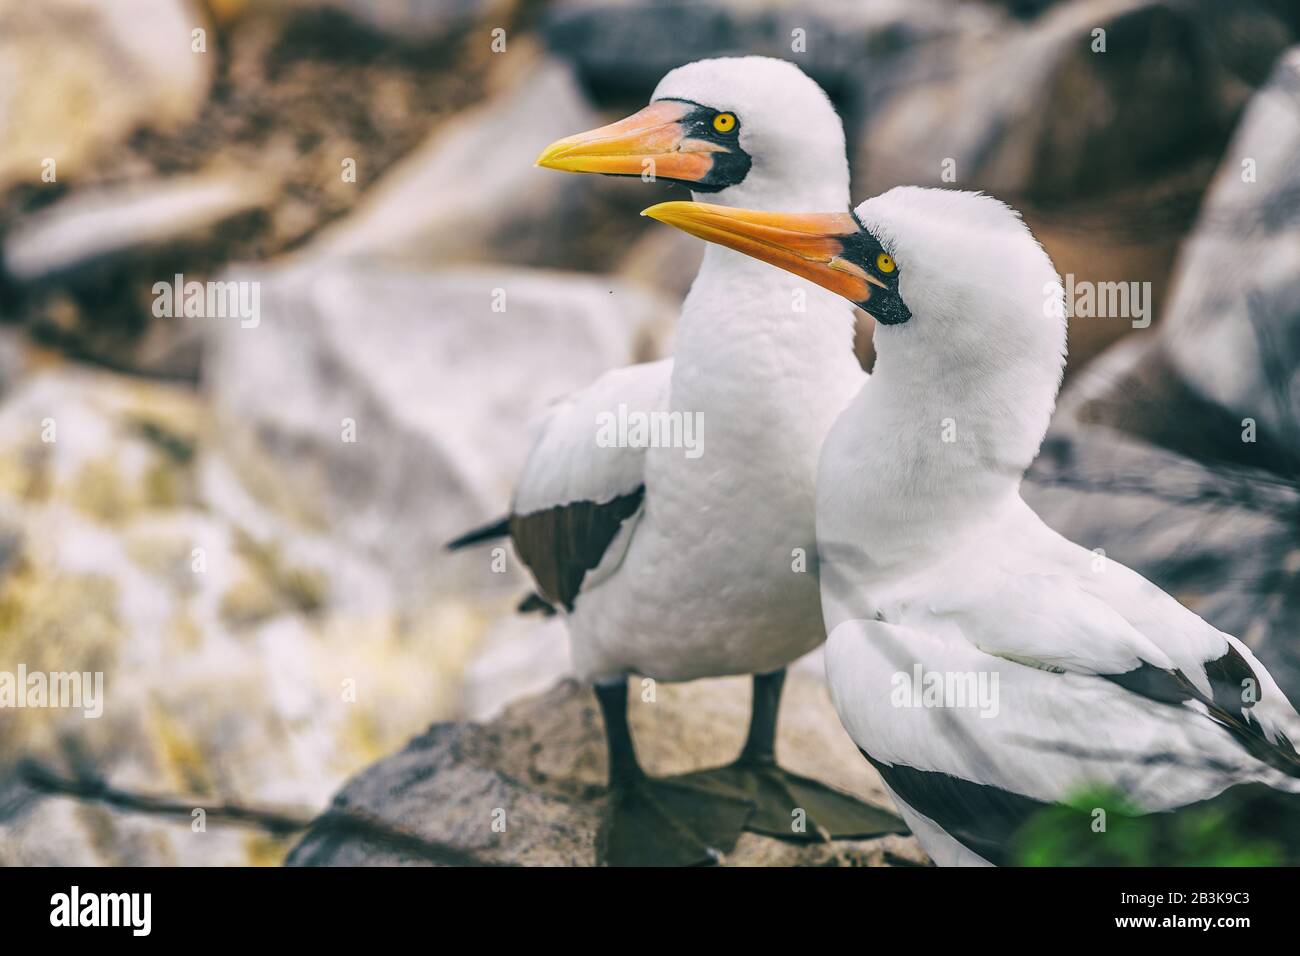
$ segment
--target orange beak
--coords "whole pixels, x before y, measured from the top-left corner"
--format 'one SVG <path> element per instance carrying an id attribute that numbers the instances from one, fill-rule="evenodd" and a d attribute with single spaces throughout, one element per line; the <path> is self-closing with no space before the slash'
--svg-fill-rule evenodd
<path id="1" fill-rule="evenodd" d="M 631 176 L 643 176 L 689 183 L 698 182 L 708 175 L 713 166 L 712 153 L 726 152 L 726 147 L 702 140 L 688 138 L 686 129 L 680 121 L 693 109 L 690 104 L 673 101 L 659 101 L 616 123 L 560 140 L 547 147 L 537 159 L 536 165 L 563 171 Z"/>
<path id="2" fill-rule="evenodd" d="M 861 305 L 869 299 L 872 287 L 887 288 L 882 282 L 842 256 L 847 238 L 859 233 L 859 225 L 850 213 L 809 214 L 801 213 L 779 213 L 740 209 L 697 202 L 666 202 L 647 208 L 642 214 L 714 243 L 722 245 L 797 275 Z"/>

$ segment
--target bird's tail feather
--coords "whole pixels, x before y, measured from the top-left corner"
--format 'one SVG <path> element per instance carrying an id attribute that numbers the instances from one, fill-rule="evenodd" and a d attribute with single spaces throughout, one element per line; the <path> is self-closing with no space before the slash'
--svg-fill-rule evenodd
<path id="1" fill-rule="evenodd" d="M 472 530 L 456 538 L 446 545 L 447 550 L 452 551 L 493 539 L 504 537 L 510 535 L 509 518 L 508 516 L 487 525 Z"/>

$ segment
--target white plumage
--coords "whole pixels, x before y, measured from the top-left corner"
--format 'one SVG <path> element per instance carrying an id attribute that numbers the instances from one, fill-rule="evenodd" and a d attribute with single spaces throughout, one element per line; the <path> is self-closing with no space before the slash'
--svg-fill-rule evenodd
<path id="1" fill-rule="evenodd" d="M 602 831 L 603 858 L 610 863 L 691 864 L 714 860 L 734 847 L 742 827 L 798 840 L 897 832 L 903 825 L 892 815 L 776 765 L 776 723 L 785 666 L 823 642 L 814 532 L 815 471 L 821 442 L 835 417 L 865 378 L 853 353 L 854 318 L 852 305 L 806 280 L 778 272 L 726 248 L 709 247 L 682 309 L 674 359 L 612 372 L 552 410 L 518 484 L 510 518 L 457 541 L 458 546 L 509 531 L 549 605 L 566 612 L 576 673 L 595 684 L 608 742 L 611 792 L 607 825 Z M 555 169 L 634 176 L 652 168 L 725 205 L 848 207 L 848 174 L 843 131 L 833 106 L 820 88 L 789 62 L 752 57 L 703 61 L 674 70 L 659 84 L 651 105 L 623 121 L 556 142 L 538 160 Z M 753 673 L 750 733 L 736 762 L 679 778 L 650 779 L 639 766 L 626 718 L 626 674 L 668 681 Z M 631 442 L 631 431 L 611 447 L 605 419 L 665 417 L 682 428 L 677 442 Z"/>
<path id="2" fill-rule="evenodd" d="M 824 641 L 815 574 L 797 572 L 795 549 L 803 549 L 812 565 L 814 477 L 819 446 L 834 417 L 864 379 L 852 351 L 853 307 L 809 282 L 765 267 L 729 250 L 710 247 L 681 312 L 674 360 L 612 372 L 554 411 L 519 481 L 513 511 L 522 514 L 579 500 L 607 501 L 645 483 L 643 512 L 625 524 L 597 572 L 587 576 L 568 621 L 576 672 L 586 680 L 612 679 L 630 671 L 659 679 L 678 680 L 776 670 Z M 753 57 L 695 62 L 666 75 L 651 99 L 675 98 L 734 111 L 741 119 L 740 144 L 754 160 L 746 181 L 708 197 L 714 202 L 775 208 L 848 204 L 848 172 L 841 124 L 825 94 L 795 67 L 782 61 Z M 680 412 L 702 420 L 702 454 L 689 459 L 680 448 L 597 448 L 595 415 L 624 404 L 631 410 Z"/>
<path id="3" fill-rule="evenodd" d="M 817 478 L 816 526 L 831 694 L 846 730 L 877 769 L 926 849 L 942 864 L 1009 860 L 1018 829 L 1042 810 L 1109 787 L 1142 813 L 1192 807 L 1243 784 L 1231 799 L 1282 799 L 1279 812 L 1300 819 L 1300 757 L 1292 746 L 1300 719 L 1266 670 L 1242 643 L 1212 627 L 1132 571 L 1054 533 L 1022 502 L 1019 485 L 1046 432 L 1062 374 L 1066 336 L 1063 290 L 1047 256 L 1015 212 L 989 196 L 906 186 L 861 204 L 852 218 L 830 212 L 777 215 L 667 203 L 647 214 L 834 288 L 876 315 L 876 367 L 826 435 Z"/>
<path id="4" fill-rule="evenodd" d="M 826 664 L 833 698 L 847 731 L 881 771 L 925 848 L 940 863 L 981 863 L 980 827 L 995 831 L 1004 821 L 961 821 L 959 838 L 942 815 L 960 818 L 961 793 L 982 799 L 992 791 L 960 788 L 966 783 L 1045 803 L 1064 801 L 1098 784 L 1116 787 L 1142 810 L 1168 810 L 1215 796 L 1233 784 L 1256 781 L 1294 792 L 1298 782 L 1269 764 L 1300 767 L 1288 739 L 1297 739 L 1297 715 L 1269 674 L 1242 643 L 1212 627 L 1133 571 L 1062 537 L 1046 526 L 1019 497 L 1020 479 L 1044 436 L 1063 366 L 1064 320 L 1053 266 L 1013 211 L 991 198 L 966 193 L 899 188 L 860 205 L 857 216 L 895 258 L 912 320 L 876 331 L 876 372 L 837 421 L 823 449 L 818 485 L 818 530 L 829 641 Z M 914 706 L 917 678 L 960 684 L 965 674 L 968 688 L 984 681 L 985 697 L 961 706 Z M 1244 729 L 1235 735 L 1228 727 L 1238 716 Z"/>
<path id="5" fill-rule="evenodd" d="M 517 483 L 511 510 L 516 514 L 526 514 L 573 501 L 603 501 L 628 493 L 644 483 L 646 446 L 602 445 L 595 440 L 598 416 L 624 405 L 631 411 L 649 412 L 667 409 L 673 363 L 672 358 L 610 370 L 582 391 L 571 394 L 550 409 L 541 424 L 540 432 Z"/>

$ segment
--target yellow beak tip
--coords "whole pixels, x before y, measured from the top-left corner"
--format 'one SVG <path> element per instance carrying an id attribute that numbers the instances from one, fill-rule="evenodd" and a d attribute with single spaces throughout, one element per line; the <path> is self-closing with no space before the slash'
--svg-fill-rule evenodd
<path id="1" fill-rule="evenodd" d="M 681 203 L 670 201 L 656 204 L 641 211 L 640 215 L 661 221 L 664 221 L 664 213 L 671 208 L 681 205 Z"/>
<path id="2" fill-rule="evenodd" d="M 548 146 L 540 153 L 535 161 L 535 166 L 546 168 L 556 168 L 556 161 L 560 154 L 564 152 L 565 148 L 561 141 Z"/>

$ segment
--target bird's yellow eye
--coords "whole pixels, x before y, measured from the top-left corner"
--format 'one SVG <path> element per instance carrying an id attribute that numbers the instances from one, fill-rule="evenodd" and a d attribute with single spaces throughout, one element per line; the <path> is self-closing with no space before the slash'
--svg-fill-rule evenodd
<path id="1" fill-rule="evenodd" d="M 734 114 L 728 112 L 724 112 L 716 115 L 713 119 L 712 124 L 716 132 L 723 133 L 729 133 L 736 127 L 736 118 Z"/>
<path id="2" fill-rule="evenodd" d="M 895 270 L 896 265 L 892 257 L 887 254 L 882 252 L 876 257 L 876 267 L 882 273 L 891 273 Z"/>

